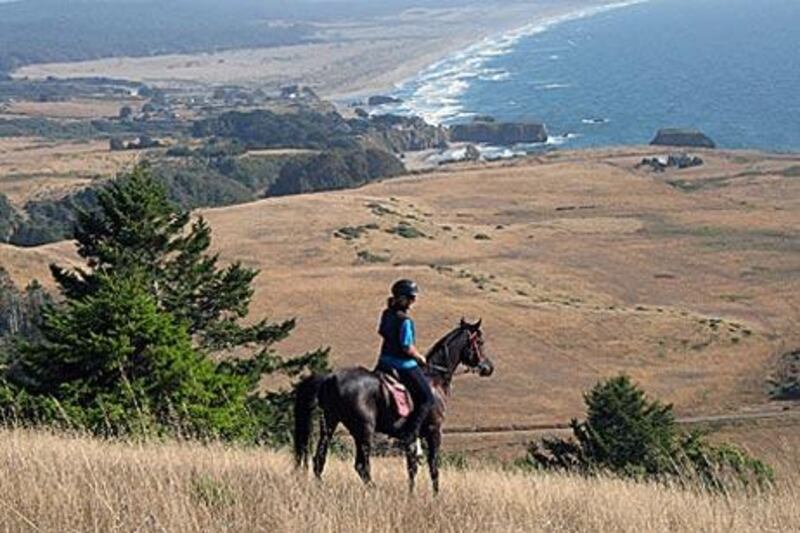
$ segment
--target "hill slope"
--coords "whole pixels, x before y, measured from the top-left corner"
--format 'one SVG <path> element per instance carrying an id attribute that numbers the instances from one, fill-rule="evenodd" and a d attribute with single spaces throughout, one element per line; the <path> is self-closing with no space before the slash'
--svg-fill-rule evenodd
<path id="1" fill-rule="evenodd" d="M 457 425 L 522 424 L 562 421 L 582 413 L 581 391 L 613 373 L 627 372 L 654 396 L 675 403 L 678 413 L 702 414 L 736 410 L 768 400 L 767 380 L 780 354 L 800 341 L 793 331 L 800 315 L 796 302 L 800 300 L 800 180 L 792 176 L 800 158 L 719 152 L 704 154 L 708 164 L 697 169 L 656 174 L 634 166 L 651 148 L 627 151 L 564 153 L 502 165 L 468 166 L 375 184 L 353 191 L 280 198 L 204 212 L 214 228 L 215 243 L 224 258 L 263 268 L 254 305 L 255 316 L 299 316 L 299 328 L 281 349 L 298 352 L 318 345 L 332 345 L 335 363 L 372 366 L 378 346 L 375 325 L 390 283 L 402 275 L 416 278 L 424 291 L 416 313 L 422 345 L 429 345 L 464 317 L 483 318 L 497 372 L 489 381 L 467 376 L 457 381 L 448 423 Z M 3 263 L 18 280 L 46 276 L 44 261 L 71 256 L 69 243 L 29 251 L 3 247 Z"/>

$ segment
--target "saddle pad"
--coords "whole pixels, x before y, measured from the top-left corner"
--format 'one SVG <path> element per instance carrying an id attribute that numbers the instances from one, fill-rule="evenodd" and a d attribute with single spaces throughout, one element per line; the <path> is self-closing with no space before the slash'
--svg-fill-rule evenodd
<path id="1" fill-rule="evenodd" d="M 387 375 L 384 375 L 382 380 L 384 385 L 388 390 L 392 398 L 394 406 L 398 415 L 402 418 L 408 417 L 413 410 L 413 404 L 407 389 L 404 385 L 391 376 Z"/>

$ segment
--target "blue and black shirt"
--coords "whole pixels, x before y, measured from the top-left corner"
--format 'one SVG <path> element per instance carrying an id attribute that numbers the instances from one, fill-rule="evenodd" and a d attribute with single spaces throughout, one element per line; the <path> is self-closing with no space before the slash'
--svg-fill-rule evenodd
<path id="1" fill-rule="evenodd" d="M 382 314 L 378 332 L 383 338 L 380 357 L 380 362 L 396 369 L 409 369 L 418 367 L 418 362 L 412 357 L 407 354 L 408 348 L 416 343 L 415 325 L 413 321 L 405 312 L 388 307 Z"/>

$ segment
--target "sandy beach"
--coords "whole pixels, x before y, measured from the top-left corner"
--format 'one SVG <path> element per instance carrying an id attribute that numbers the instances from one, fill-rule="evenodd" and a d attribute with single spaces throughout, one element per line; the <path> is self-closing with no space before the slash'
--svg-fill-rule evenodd
<path id="1" fill-rule="evenodd" d="M 271 89 L 287 84 L 300 83 L 311 86 L 326 98 L 340 100 L 387 91 L 449 55 L 484 39 L 591 7 L 612 3 L 607 0 L 535 0 L 501 5 L 485 5 L 443 9 L 412 9 L 394 17 L 352 21 L 319 26 L 318 42 L 305 45 L 241 50 L 189 55 L 178 54 L 141 58 L 112 58 L 81 62 L 31 65 L 15 71 L 15 76 L 33 78 L 58 77 L 105 76 L 143 81 L 156 86 L 216 85 L 231 84 L 261 87 Z"/>

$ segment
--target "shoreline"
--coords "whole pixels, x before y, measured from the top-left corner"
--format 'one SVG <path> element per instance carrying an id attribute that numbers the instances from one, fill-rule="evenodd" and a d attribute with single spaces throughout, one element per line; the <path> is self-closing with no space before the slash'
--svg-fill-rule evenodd
<path id="1" fill-rule="evenodd" d="M 601 10 L 610 4 L 617 4 L 612 0 L 573 0 L 565 1 L 542 0 L 534 3 L 517 3 L 500 6 L 463 6 L 455 8 L 411 10 L 386 18 L 320 26 L 320 43 L 279 47 L 242 49 L 214 53 L 174 54 L 146 57 L 117 57 L 77 62 L 28 65 L 12 72 L 14 78 L 28 77 L 34 79 L 103 76 L 140 81 L 156 86 L 181 88 L 230 84 L 271 88 L 294 84 L 309 85 L 326 99 L 339 102 L 381 93 L 393 92 L 425 71 L 461 52 L 520 31 L 589 10 Z"/>
<path id="2" fill-rule="evenodd" d="M 398 83 L 388 92 L 405 100 L 404 105 L 398 106 L 406 114 L 420 116 L 430 123 L 441 124 L 459 111 L 458 99 L 471 85 L 472 79 L 492 79 L 501 80 L 508 72 L 485 68 L 487 63 L 494 58 L 512 53 L 517 45 L 524 39 L 547 31 L 561 24 L 593 17 L 606 12 L 649 2 L 649 0 L 606 0 L 606 1 L 567 10 L 559 10 L 522 25 L 485 37 L 446 56 Z M 407 87 L 418 84 L 410 98 L 401 92 Z"/>

